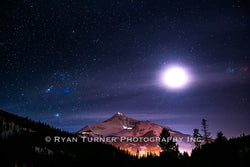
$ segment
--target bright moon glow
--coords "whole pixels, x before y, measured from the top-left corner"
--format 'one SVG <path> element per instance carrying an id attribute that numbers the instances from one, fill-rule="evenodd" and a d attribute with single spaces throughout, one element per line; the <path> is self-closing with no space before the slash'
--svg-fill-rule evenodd
<path id="1" fill-rule="evenodd" d="M 167 70 L 163 73 L 163 82 L 168 86 L 174 88 L 179 88 L 184 86 L 187 82 L 187 75 L 183 69 L 178 67 L 173 67 L 175 68 L 171 68 Z"/>

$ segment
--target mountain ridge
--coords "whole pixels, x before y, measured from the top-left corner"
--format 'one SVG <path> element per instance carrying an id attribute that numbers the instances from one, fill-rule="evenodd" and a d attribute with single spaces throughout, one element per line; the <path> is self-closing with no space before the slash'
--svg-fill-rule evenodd
<path id="1" fill-rule="evenodd" d="M 146 138 L 159 137 L 161 132 L 163 128 L 167 128 L 169 130 L 171 137 L 186 139 L 191 137 L 191 135 L 185 134 L 174 130 L 169 127 L 163 125 L 159 125 L 153 122 L 149 121 L 142 121 L 127 117 L 127 116 L 122 113 L 118 112 L 109 118 L 99 123 L 92 125 L 88 125 L 76 132 L 79 136 L 84 137 L 137 137 Z M 132 153 L 140 152 L 142 153 L 152 152 L 158 155 L 161 150 L 157 142 L 150 142 L 146 143 L 140 142 L 117 142 L 112 144 L 123 149 L 128 150 Z M 195 144 L 182 141 L 177 143 L 179 146 L 181 152 L 187 151 L 185 152 L 191 153 L 191 151 L 194 147 Z"/>

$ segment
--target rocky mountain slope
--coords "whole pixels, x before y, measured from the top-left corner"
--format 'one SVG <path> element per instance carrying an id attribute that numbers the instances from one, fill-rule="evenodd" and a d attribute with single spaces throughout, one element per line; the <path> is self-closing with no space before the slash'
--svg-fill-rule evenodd
<path id="1" fill-rule="evenodd" d="M 153 122 L 149 121 L 141 121 L 128 117 L 123 114 L 118 112 L 117 114 L 106 120 L 100 123 L 93 125 L 89 125 L 83 128 L 76 133 L 82 137 L 116 137 L 119 139 L 114 142 L 110 143 L 121 148 L 129 151 L 134 154 L 139 152 L 139 154 L 145 154 L 149 152 L 157 154 L 161 151 L 160 147 L 158 145 L 158 141 L 152 138 L 158 138 L 163 128 L 167 128 L 169 131 L 172 137 L 176 139 L 177 143 L 179 146 L 179 150 L 182 152 L 187 151 L 185 152 L 191 153 L 192 148 L 194 148 L 193 142 L 190 142 L 191 136 L 174 130 L 166 126 L 159 125 Z"/>

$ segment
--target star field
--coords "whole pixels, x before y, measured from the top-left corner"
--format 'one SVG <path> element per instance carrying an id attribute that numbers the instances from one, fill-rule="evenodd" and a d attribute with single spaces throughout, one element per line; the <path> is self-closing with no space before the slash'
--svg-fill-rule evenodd
<path id="1" fill-rule="evenodd" d="M 46 1 L 2 1 L 0 7 L 0 73 L 0 108 L 12 113 L 48 123 L 59 128 L 73 132 L 88 124 L 93 124 L 104 120 L 119 111 L 137 119 L 151 120 L 182 132 L 191 134 L 194 128 L 199 128 L 202 117 L 208 119 L 209 128 L 214 136 L 220 129 L 228 136 L 235 136 L 243 132 L 249 133 L 250 105 L 250 73 L 249 40 L 250 30 L 249 17 L 250 5 L 248 1 L 177 1 L 173 0 L 165 1 L 120 0 L 114 1 Z M 191 81 L 185 89 L 171 91 L 166 89 L 161 85 L 159 76 L 163 69 L 174 64 L 185 67 L 190 72 Z"/>

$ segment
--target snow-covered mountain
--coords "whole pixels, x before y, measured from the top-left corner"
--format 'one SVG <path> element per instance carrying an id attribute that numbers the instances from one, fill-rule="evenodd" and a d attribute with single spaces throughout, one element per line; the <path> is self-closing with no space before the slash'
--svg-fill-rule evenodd
<path id="1" fill-rule="evenodd" d="M 112 144 L 121 148 L 129 151 L 132 153 L 137 153 L 144 154 L 148 152 L 159 154 L 161 150 L 158 145 L 158 141 L 153 141 L 137 140 L 140 139 L 151 139 L 159 137 L 161 132 L 163 128 L 167 128 L 170 132 L 171 136 L 177 139 L 177 143 L 179 146 L 179 150 L 182 152 L 187 151 L 185 152 L 191 153 L 192 148 L 194 148 L 194 143 L 188 141 L 191 137 L 191 136 L 174 130 L 166 126 L 159 125 L 153 122 L 147 121 L 141 121 L 131 118 L 130 118 L 119 112 L 110 118 L 100 123 L 93 125 L 89 125 L 83 128 L 77 132 L 80 136 L 85 137 L 117 137 L 118 139 L 125 138 L 125 137 L 129 139 L 133 138 L 138 139 L 133 141 L 129 140 L 117 140 L 111 143 Z"/>

